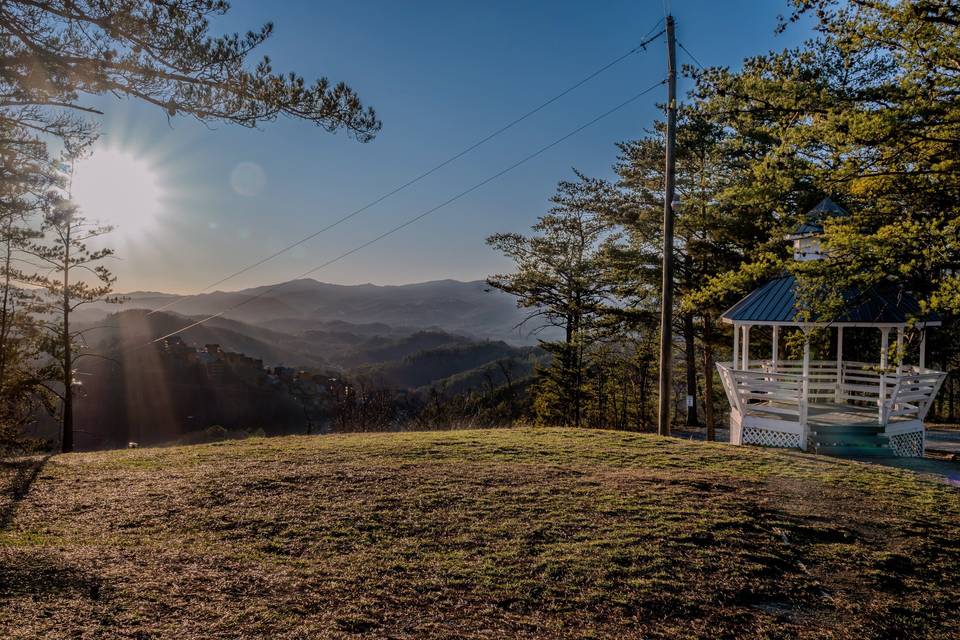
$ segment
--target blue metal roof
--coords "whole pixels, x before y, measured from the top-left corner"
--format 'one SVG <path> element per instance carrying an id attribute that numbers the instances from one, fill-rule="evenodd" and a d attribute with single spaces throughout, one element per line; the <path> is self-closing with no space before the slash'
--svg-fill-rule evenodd
<path id="1" fill-rule="evenodd" d="M 808 218 L 821 220 L 828 216 L 846 216 L 850 214 L 828 197 L 826 197 L 812 209 L 807 214 Z"/>
<path id="2" fill-rule="evenodd" d="M 914 297 L 900 289 L 892 288 L 881 291 L 877 288 L 872 288 L 862 296 L 853 290 L 843 296 L 851 305 L 840 317 L 830 320 L 813 319 L 812 322 L 831 322 L 837 324 L 904 324 L 909 318 L 921 316 L 920 305 Z M 772 280 L 749 294 L 723 314 L 721 318 L 729 322 L 745 323 L 754 322 L 778 322 L 789 323 L 798 322 L 797 316 L 801 310 L 797 309 L 795 276 L 785 275 Z M 939 323 L 940 319 L 934 314 L 926 316 L 925 321 L 929 323 Z"/>
<path id="3" fill-rule="evenodd" d="M 823 225 L 823 220 L 829 217 L 839 217 L 848 216 L 849 213 L 829 198 L 825 198 L 807 213 L 806 212 L 805 221 L 798 225 L 791 233 L 789 237 L 822 234 L 824 230 Z"/>
<path id="4" fill-rule="evenodd" d="M 804 222 L 799 225 L 791 232 L 790 237 L 822 234 L 824 231 L 822 224 L 808 222 Z"/>

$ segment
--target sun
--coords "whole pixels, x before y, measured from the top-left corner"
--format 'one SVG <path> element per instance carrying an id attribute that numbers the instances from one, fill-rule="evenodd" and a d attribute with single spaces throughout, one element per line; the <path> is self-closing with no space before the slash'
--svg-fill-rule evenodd
<path id="1" fill-rule="evenodd" d="M 139 237 L 149 232 L 157 223 L 162 211 L 163 191 L 157 169 L 144 157 L 126 150 L 110 147 L 99 147 L 88 157 L 76 162 L 72 185 L 72 197 L 84 217 L 115 228 L 115 233 L 127 239 Z"/>

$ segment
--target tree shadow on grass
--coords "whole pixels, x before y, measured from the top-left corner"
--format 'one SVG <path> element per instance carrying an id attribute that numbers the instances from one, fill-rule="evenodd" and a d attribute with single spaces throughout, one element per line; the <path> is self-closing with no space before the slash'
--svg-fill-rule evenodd
<path id="1" fill-rule="evenodd" d="M 34 598 L 54 597 L 59 598 L 67 597 L 77 599 L 96 601 L 101 598 L 103 587 L 101 579 L 96 575 L 81 569 L 65 565 L 62 559 L 47 553 L 36 553 L 37 549 L 26 550 L 22 548 L 0 551 L 0 600 L 28 596 Z"/>
<path id="2" fill-rule="evenodd" d="M 68 566 L 63 560 L 39 547 L 25 547 L 10 546 L 0 549 L 0 600 L 25 596 L 38 597 L 67 595 L 82 599 L 99 600 L 103 586 L 99 577 L 84 570 Z M 27 495 L 51 455 L 0 460 L 0 532 L 7 530 L 12 526 L 19 505 Z"/>
<path id="3" fill-rule="evenodd" d="M 44 466 L 51 456 L 46 455 L 37 457 L 29 457 L 0 461 L 0 480 L 10 478 L 0 490 L 0 531 L 6 530 L 12 524 L 18 505 L 26 496 Z"/>

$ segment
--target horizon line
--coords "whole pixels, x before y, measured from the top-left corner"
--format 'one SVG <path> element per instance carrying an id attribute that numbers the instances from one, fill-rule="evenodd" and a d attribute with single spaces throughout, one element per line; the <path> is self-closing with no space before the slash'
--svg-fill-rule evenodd
<path id="1" fill-rule="evenodd" d="M 484 277 L 470 280 L 463 280 L 456 278 L 441 278 L 395 284 L 381 284 L 370 282 L 348 284 L 318 280 L 314 278 L 307 277 L 283 281 L 253 285 L 231 290 L 218 289 L 213 291 L 195 293 L 191 294 L 167 291 L 136 289 L 135 290 L 112 293 L 117 296 L 139 294 L 151 294 L 190 297 L 194 297 L 219 293 L 239 293 L 245 291 L 275 286 L 292 282 L 313 282 L 319 284 L 340 287 L 363 287 L 396 288 L 447 282 L 452 282 L 462 284 L 469 284 L 487 281 Z"/>

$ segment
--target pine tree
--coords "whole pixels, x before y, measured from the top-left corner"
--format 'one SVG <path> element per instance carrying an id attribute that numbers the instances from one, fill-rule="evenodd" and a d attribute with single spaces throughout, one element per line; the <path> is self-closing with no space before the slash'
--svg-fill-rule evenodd
<path id="1" fill-rule="evenodd" d="M 687 425 L 699 424 L 697 409 L 698 370 L 703 370 L 703 403 L 706 413 L 708 430 L 711 434 L 715 425 L 714 409 L 713 352 L 723 335 L 716 325 L 723 303 L 708 304 L 692 298 L 706 279 L 740 265 L 744 254 L 765 238 L 767 221 L 763 215 L 746 216 L 744 210 L 732 217 L 733 204 L 723 196 L 737 186 L 741 150 L 723 127 L 715 123 L 694 103 L 680 109 L 677 133 L 676 190 L 682 204 L 675 212 L 676 307 L 674 331 L 683 338 L 684 348 L 684 385 L 693 401 L 686 411 Z M 626 309 L 646 310 L 635 317 L 646 322 L 644 330 L 653 331 L 659 303 L 664 170 L 663 124 L 658 123 L 653 133 L 647 137 L 619 144 L 619 156 L 614 168 L 619 179 L 605 188 L 597 188 L 594 207 L 610 224 L 622 229 L 627 241 L 612 260 L 613 279 L 618 282 L 618 296 L 626 305 L 609 311 L 622 317 Z M 697 356 L 698 348 L 703 355 L 702 364 Z"/>
<path id="2" fill-rule="evenodd" d="M 743 293 L 756 277 L 776 269 L 790 269 L 797 277 L 803 306 L 812 315 L 831 317 L 843 304 L 840 292 L 894 286 L 914 294 L 926 309 L 938 312 L 948 326 L 960 315 L 960 164 L 956 159 L 960 153 L 960 78 L 955 69 L 960 44 L 960 9 L 953 3 L 927 1 L 883 2 L 872 0 L 794 0 L 795 13 L 788 19 L 814 18 L 818 37 L 795 49 L 749 58 L 739 72 L 713 68 L 699 74 L 697 93 L 714 120 L 735 134 L 747 150 L 745 172 L 751 179 L 735 195 L 740 201 L 774 212 L 780 228 L 769 235 L 775 241 L 821 198 L 828 195 L 849 210 L 852 216 L 827 223 L 825 237 L 830 259 L 803 264 L 780 263 L 772 251 L 756 250 L 754 263 L 709 282 L 705 289 Z M 933 332 L 930 353 L 948 353 L 949 331 Z"/>
<path id="3" fill-rule="evenodd" d="M 30 277 L 30 283 L 45 290 L 48 295 L 46 301 L 56 321 L 42 323 L 48 334 L 45 343 L 48 354 L 56 364 L 48 368 L 49 376 L 61 382 L 62 424 L 61 452 L 69 452 L 74 450 L 73 415 L 76 365 L 78 341 L 83 333 L 72 328 L 71 321 L 74 312 L 83 305 L 106 300 L 115 279 L 110 270 L 101 263 L 115 253 L 109 248 L 92 248 L 89 244 L 112 231 L 111 227 L 99 224 L 84 217 L 70 198 L 73 164 L 84 154 L 84 147 L 69 147 L 65 194 L 54 192 L 47 195 L 42 228 L 43 239 L 32 243 L 29 248 L 29 254 L 49 267 L 46 271 L 36 273 Z"/>
<path id="4" fill-rule="evenodd" d="M 300 75 L 276 73 L 267 57 L 252 65 L 251 56 L 271 35 L 274 27 L 269 23 L 247 33 L 218 36 L 211 34 L 209 19 L 226 14 L 231 6 L 224 0 L 167 0 L 163 2 L 139 2 L 127 0 L 6 0 L 0 6 L 0 68 L 4 69 L 0 82 L 0 119 L 61 136 L 84 135 L 84 122 L 68 115 L 99 113 L 81 102 L 82 94 L 111 94 L 130 97 L 158 106 L 171 116 L 188 115 L 203 121 L 224 121 L 251 127 L 284 116 L 309 121 L 329 131 L 344 129 L 363 142 L 373 138 L 381 126 L 373 110 L 364 108 L 357 94 L 343 83 L 333 84 L 324 77 L 309 85 Z"/>
<path id="5" fill-rule="evenodd" d="M 41 201 L 37 195 L 45 193 L 55 181 L 47 160 L 45 145 L 35 137 L 8 125 L 0 124 L 4 145 L 4 153 L 0 154 L 0 267 L 0 450 L 10 449 L 19 443 L 19 435 L 27 424 L 33 421 L 42 408 L 52 409 L 52 399 L 43 379 L 38 373 L 37 363 L 42 361 L 42 335 L 35 315 L 46 307 L 30 285 L 34 266 L 27 250 L 41 234 L 31 223 Z"/>
<path id="6" fill-rule="evenodd" d="M 511 274 L 498 274 L 488 278 L 489 285 L 515 296 L 519 307 L 531 310 L 526 321 L 535 323 L 534 332 L 552 326 L 563 331 L 563 339 L 541 339 L 540 344 L 551 356 L 550 365 L 540 372 L 535 402 L 538 421 L 545 424 L 559 424 L 580 426 L 583 422 L 585 401 L 585 358 L 592 345 L 592 336 L 601 306 L 610 299 L 611 286 L 606 279 L 602 255 L 605 247 L 617 239 L 609 233 L 609 227 L 594 213 L 584 208 L 585 199 L 590 195 L 590 187 L 582 180 L 561 182 L 553 199 L 554 207 L 533 226 L 534 235 L 528 237 L 513 233 L 492 235 L 486 242 L 515 262 L 516 271 Z"/>

